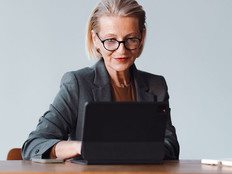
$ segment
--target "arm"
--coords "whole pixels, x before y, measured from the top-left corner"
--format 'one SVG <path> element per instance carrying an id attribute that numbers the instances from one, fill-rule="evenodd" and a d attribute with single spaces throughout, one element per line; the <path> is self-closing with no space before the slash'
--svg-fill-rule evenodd
<path id="1" fill-rule="evenodd" d="M 172 125 L 170 115 L 168 117 L 167 125 L 166 129 L 164 142 L 165 144 L 165 155 L 164 159 L 167 160 L 178 160 L 179 158 L 179 145 L 176 134 L 175 127 Z"/>
<path id="2" fill-rule="evenodd" d="M 68 140 L 70 133 L 75 129 L 77 117 L 78 98 L 78 94 L 79 90 L 77 81 L 73 73 L 66 73 L 63 77 L 61 81 L 61 85 L 60 90 L 56 97 L 54 101 L 50 106 L 49 110 L 40 118 L 39 122 L 35 131 L 31 132 L 28 138 L 24 144 L 22 148 L 22 154 L 23 158 L 28 160 L 35 156 L 42 158 L 49 158 L 50 152 L 53 146 L 57 143 L 57 156 L 64 156 L 64 154 L 60 151 L 60 147 L 67 147 L 72 146 L 74 144 L 67 142 L 66 146 L 63 141 Z M 79 153 L 76 148 L 75 153 L 70 156 L 75 155 Z"/>
<path id="3" fill-rule="evenodd" d="M 175 127 L 172 124 L 170 113 L 170 108 L 168 112 L 168 113 L 166 129 L 164 142 L 165 144 L 165 155 L 164 159 L 167 160 L 178 160 L 179 158 L 179 144 L 177 139 Z M 167 86 L 165 80 L 166 79 L 163 79 L 163 83 L 165 87 L 166 91 L 165 93 L 166 93 L 164 98 L 164 102 L 168 104 L 169 107 L 169 98 Z"/>

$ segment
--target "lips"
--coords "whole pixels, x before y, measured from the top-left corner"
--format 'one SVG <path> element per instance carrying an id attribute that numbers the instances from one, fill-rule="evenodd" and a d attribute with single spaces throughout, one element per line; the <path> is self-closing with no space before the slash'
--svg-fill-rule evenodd
<path id="1" fill-rule="evenodd" d="M 113 58 L 117 61 L 120 62 L 124 62 L 128 60 L 128 58 L 126 57 L 121 57 L 117 58 Z"/>

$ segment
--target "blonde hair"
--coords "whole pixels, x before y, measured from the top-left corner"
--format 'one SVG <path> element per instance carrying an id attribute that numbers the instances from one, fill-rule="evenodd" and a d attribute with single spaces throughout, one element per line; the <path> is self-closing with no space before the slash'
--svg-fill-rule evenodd
<path id="1" fill-rule="evenodd" d="M 96 49 L 93 42 L 92 37 L 92 31 L 98 32 L 99 26 L 99 18 L 105 15 L 123 16 L 126 17 L 134 17 L 138 19 L 139 21 L 139 29 L 142 35 L 144 29 L 146 29 L 145 22 L 146 24 L 146 15 L 141 5 L 138 4 L 136 0 L 101 0 L 97 5 L 90 15 L 89 20 L 87 24 L 86 43 L 86 50 L 89 57 L 98 58 L 102 57 L 101 56 L 101 55 Z M 140 47 L 140 48 L 138 56 L 140 56 L 142 52 L 143 48 L 143 43 Z"/>

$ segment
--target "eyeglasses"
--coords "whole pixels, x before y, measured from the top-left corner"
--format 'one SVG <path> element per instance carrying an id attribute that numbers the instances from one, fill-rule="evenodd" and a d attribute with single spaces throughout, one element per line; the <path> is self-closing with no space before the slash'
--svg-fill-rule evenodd
<path id="1" fill-rule="evenodd" d="M 137 38 L 128 38 L 123 41 L 119 41 L 115 39 L 109 39 L 101 40 L 98 34 L 96 33 L 97 36 L 103 45 L 106 50 L 110 51 L 114 51 L 118 49 L 121 43 L 123 43 L 126 49 L 129 50 L 133 50 L 137 49 L 140 45 L 141 41 L 141 39 Z"/>

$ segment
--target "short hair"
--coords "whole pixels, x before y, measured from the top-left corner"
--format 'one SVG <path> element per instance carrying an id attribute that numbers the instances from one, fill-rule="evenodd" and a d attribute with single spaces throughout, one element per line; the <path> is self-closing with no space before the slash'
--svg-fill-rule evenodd
<path id="1" fill-rule="evenodd" d="M 144 29 L 146 29 L 146 14 L 142 6 L 138 4 L 136 0 L 101 0 L 92 12 L 90 16 L 87 24 L 86 41 L 86 50 L 89 57 L 98 58 L 102 57 L 100 53 L 98 52 L 94 46 L 94 44 L 92 38 L 92 30 L 96 32 L 99 32 L 99 18 L 106 15 L 108 16 L 112 15 L 114 16 L 133 17 L 137 18 L 139 21 L 139 29 L 142 35 Z M 142 46 L 141 44 L 138 56 L 140 56 L 142 52 L 143 48 L 143 44 Z"/>

